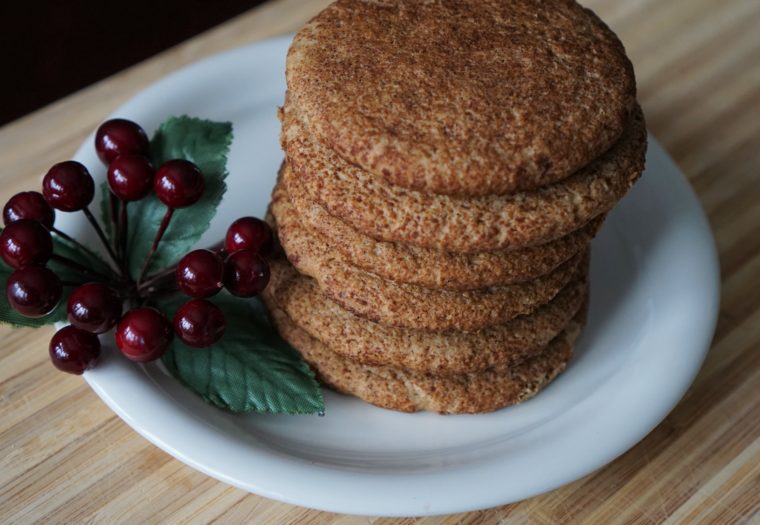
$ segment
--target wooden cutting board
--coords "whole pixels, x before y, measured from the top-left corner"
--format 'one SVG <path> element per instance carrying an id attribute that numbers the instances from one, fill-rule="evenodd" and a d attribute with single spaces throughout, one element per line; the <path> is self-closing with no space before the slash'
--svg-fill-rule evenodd
<path id="1" fill-rule="evenodd" d="M 371 519 L 318 512 L 268 500 L 227 486 L 181 464 L 139 436 L 109 410 L 80 378 L 56 372 L 48 362 L 46 347 L 53 330 L 0 330 L 0 522 L 132 523 L 183 522 L 348 524 L 355 523 L 529 523 L 760 523 L 760 23 L 760 0 L 589 0 L 584 3 L 596 10 L 619 33 L 636 67 L 640 97 L 651 130 L 683 169 L 708 212 L 720 252 L 723 284 L 721 313 L 713 347 L 696 382 L 669 417 L 628 453 L 596 473 L 553 492 L 526 501 L 476 513 L 419 519 Z M 38 186 L 42 173 L 55 162 L 68 157 L 105 116 L 148 84 L 183 65 L 213 53 L 267 37 L 295 30 L 328 1 L 284 0 L 268 3 L 208 32 L 0 129 L 0 199 L 3 203 L 13 193 Z"/>

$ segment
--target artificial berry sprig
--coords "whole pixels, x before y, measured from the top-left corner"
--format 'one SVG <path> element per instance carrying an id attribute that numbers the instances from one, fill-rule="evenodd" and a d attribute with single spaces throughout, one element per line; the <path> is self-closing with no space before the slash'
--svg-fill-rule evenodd
<path id="1" fill-rule="evenodd" d="M 156 195 L 161 202 L 168 207 L 166 211 L 137 281 L 138 286 L 140 285 L 152 258 L 163 236 L 176 209 L 190 206 L 196 203 L 201 197 L 205 188 L 203 175 L 196 165 L 191 162 L 181 159 L 175 159 L 167 162 L 159 168 L 155 176 L 153 184 Z"/>
<path id="2" fill-rule="evenodd" d="M 218 307 L 204 298 L 215 295 L 224 287 L 232 294 L 239 297 L 255 297 L 267 286 L 270 275 L 269 266 L 263 256 L 268 255 L 272 245 L 272 231 L 266 222 L 253 217 L 244 217 L 232 223 L 228 229 L 223 250 L 195 250 L 184 256 L 176 266 L 176 281 L 181 291 L 194 298 L 182 305 L 174 317 L 175 334 L 188 346 L 199 347 L 209 346 L 220 339 L 225 329 L 224 315 Z M 224 261 L 221 253 L 228 253 Z"/>
<path id="3" fill-rule="evenodd" d="M 184 159 L 169 160 L 155 169 L 148 157 L 150 144 L 144 130 L 133 121 L 114 119 L 103 123 L 95 135 L 95 150 L 106 166 L 109 192 L 110 240 L 89 210 L 95 191 L 93 178 L 85 166 L 75 160 L 57 163 L 45 174 L 41 192 L 24 192 L 14 195 L 2 209 L 5 228 L 0 236 L 0 257 L 15 270 L 6 281 L 6 296 L 11 307 L 23 316 L 40 317 L 50 314 L 62 300 L 64 286 L 75 286 L 66 303 L 69 325 L 59 330 L 50 341 L 50 357 L 56 367 L 67 372 L 80 374 L 95 365 L 100 353 L 100 342 L 97 336 L 115 328 L 115 340 L 123 355 L 132 361 L 145 362 L 159 358 L 166 352 L 175 334 L 186 345 L 199 348 L 213 345 L 224 335 L 226 323 L 223 311 L 207 299 L 225 288 L 236 297 L 253 297 L 265 288 L 269 279 L 269 268 L 266 257 L 272 249 L 273 233 L 265 222 L 252 217 L 244 217 L 234 222 L 227 231 L 223 248 L 189 251 L 176 266 L 148 276 L 147 271 L 176 210 L 197 204 L 205 192 L 204 173 L 193 163 Z M 82 211 L 117 269 L 113 277 L 56 252 L 53 233 L 73 246 L 86 250 L 80 243 L 55 227 L 55 210 L 66 212 Z M 137 279 L 133 280 L 127 268 L 128 204 L 148 197 L 152 192 L 167 208 Z M 154 297 L 179 290 L 192 298 L 177 309 L 172 321 L 149 304 Z M 47 264 L 51 261 L 69 268 L 78 279 L 62 280 Z"/>
<path id="4" fill-rule="evenodd" d="M 42 195 L 51 207 L 64 212 L 72 212 L 81 211 L 92 226 L 114 263 L 119 264 L 119 259 L 111 247 L 101 227 L 89 209 L 89 205 L 93 199 L 95 191 L 93 179 L 86 167 L 77 161 L 63 161 L 50 168 L 43 180 L 42 187 Z"/>

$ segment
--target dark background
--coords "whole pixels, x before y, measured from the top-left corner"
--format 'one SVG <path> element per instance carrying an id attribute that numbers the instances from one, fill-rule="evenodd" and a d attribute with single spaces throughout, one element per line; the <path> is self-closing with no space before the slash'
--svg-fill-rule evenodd
<path id="1" fill-rule="evenodd" d="M 116 0 L 107 1 L 75 0 L 0 0 L 0 84 L 0 125 L 6 123 L 138 62 L 260 4 L 264 0 L 156 0 L 152 2 Z"/>

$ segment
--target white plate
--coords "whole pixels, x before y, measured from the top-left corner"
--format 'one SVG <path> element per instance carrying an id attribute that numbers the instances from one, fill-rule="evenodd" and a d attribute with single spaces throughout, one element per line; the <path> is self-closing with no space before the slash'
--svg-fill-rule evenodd
<path id="1" fill-rule="evenodd" d="M 483 416 L 444 416 L 426 413 L 406 415 L 376 408 L 355 399 L 326 392 L 326 416 L 231 415 L 203 403 L 155 365 L 141 367 L 125 361 L 109 349 L 101 365 L 84 376 L 96 393 L 135 430 L 181 461 L 224 482 L 273 499 L 329 511 L 373 515 L 425 515 L 475 510 L 515 501 L 547 491 L 584 476 L 614 459 L 650 432 L 677 403 L 697 373 L 710 342 L 716 320 L 719 285 L 716 253 L 709 228 L 698 202 L 679 170 L 655 141 L 650 141 L 647 173 L 611 215 L 593 246 L 592 301 L 589 322 L 568 370 L 538 396 L 523 404 Z M 182 69 L 145 90 L 113 114 L 138 121 L 151 131 L 168 115 L 184 114 L 234 122 L 235 136 L 230 157 L 229 190 L 203 246 L 222 237 L 225 227 L 238 215 L 263 215 L 282 155 L 278 141 L 279 125 L 274 112 L 284 95 L 284 58 L 290 38 L 279 38 L 220 54 Z M 103 170 L 94 154 L 91 136 L 75 156 L 103 179 Z M 76 215 L 67 216 L 69 229 L 87 229 Z"/>

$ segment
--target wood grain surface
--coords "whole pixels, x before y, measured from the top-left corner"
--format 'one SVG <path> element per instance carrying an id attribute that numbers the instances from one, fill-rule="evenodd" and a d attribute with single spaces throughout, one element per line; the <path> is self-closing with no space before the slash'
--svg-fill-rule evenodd
<path id="1" fill-rule="evenodd" d="M 46 347 L 53 330 L 0 330 L 0 521 L 7 523 L 294 523 L 327 524 L 378 523 L 472 524 L 489 523 L 760 523 L 760 25 L 759 0 L 589 0 L 585 3 L 594 9 L 619 33 L 636 67 L 640 96 L 650 127 L 686 173 L 708 213 L 720 252 L 723 285 L 721 314 L 712 349 L 694 385 L 666 420 L 629 452 L 596 473 L 553 492 L 518 503 L 474 513 L 417 519 L 365 518 L 318 512 L 272 501 L 227 486 L 189 468 L 150 444 L 114 415 L 80 378 L 56 372 L 48 361 Z M 70 157 L 89 132 L 117 106 L 166 73 L 212 53 L 296 29 L 328 2 L 324 1 L 284 0 L 264 5 L 164 53 L 0 129 L 0 201 L 16 192 L 36 187 L 44 171 L 55 162 Z"/>

